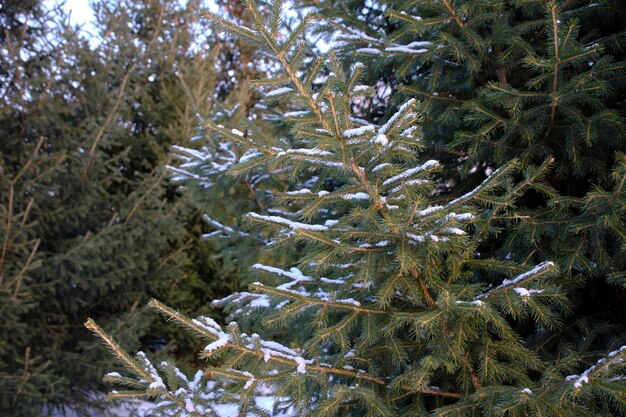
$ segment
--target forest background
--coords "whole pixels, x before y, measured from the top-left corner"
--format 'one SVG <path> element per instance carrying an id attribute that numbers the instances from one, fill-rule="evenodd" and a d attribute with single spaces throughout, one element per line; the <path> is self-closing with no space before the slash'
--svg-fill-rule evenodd
<path id="1" fill-rule="evenodd" d="M 56 7 L 53 2 L 15 0 L 3 2 L 0 9 L 2 60 L 0 64 L 1 95 L 0 186 L 0 406 L 0 415 L 35 415 L 66 405 L 80 409 L 96 392 L 103 392 L 102 376 L 114 363 L 83 325 L 88 316 L 98 317 L 108 330 L 118 330 L 126 346 L 156 353 L 175 353 L 182 365 L 196 362 L 197 341 L 167 329 L 151 329 L 154 318 L 143 313 L 143 306 L 152 296 L 167 300 L 189 313 L 209 312 L 209 300 L 226 295 L 240 285 L 231 275 L 238 267 L 221 257 L 214 245 L 200 239 L 207 228 L 200 209 L 172 184 L 166 165 L 172 163 L 171 147 L 198 136 L 198 112 L 208 114 L 214 103 L 206 100 L 218 91 L 217 102 L 233 101 L 249 93 L 238 87 L 233 74 L 239 65 L 234 42 L 221 41 L 205 44 L 209 29 L 200 20 L 198 1 L 111 1 L 91 2 L 93 20 L 80 28 L 76 19 L 69 19 L 69 5 Z"/>

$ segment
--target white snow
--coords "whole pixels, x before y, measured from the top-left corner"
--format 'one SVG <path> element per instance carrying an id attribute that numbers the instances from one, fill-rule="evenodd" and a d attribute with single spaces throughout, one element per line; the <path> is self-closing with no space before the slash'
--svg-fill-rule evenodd
<path id="1" fill-rule="evenodd" d="M 335 302 L 343 304 L 349 304 L 359 307 L 357 306 L 361 306 L 361 303 L 357 301 L 352 298 L 349 298 L 345 299 L 339 299 L 335 300 Z"/>
<path id="2" fill-rule="evenodd" d="M 384 168 L 393 165 L 390 163 L 384 162 L 386 163 L 382 163 L 374 167 L 371 171 L 372 172 L 376 172 Z"/>
<path id="3" fill-rule="evenodd" d="M 424 236 L 418 235 L 411 233 L 407 233 L 406 236 L 410 239 L 414 241 L 419 243 L 423 243 L 425 240 Z"/>
<path id="4" fill-rule="evenodd" d="M 204 349 L 205 352 L 211 352 L 215 350 L 217 350 L 223 347 L 227 346 L 231 339 L 229 335 L 228 334 L 224 334 L 224 336 L 211 343 L 207 345 Z"/>
<path id="5" fill-rule="evenodd" d="M 311 113 L 308 111 L 292 111 L 290 112 L 284 113 L 284 117 L 295 117 L 293 118 L 303 117 L 308 115 Z"/>
<path id="6" fill-rule="evenodd" d="M 331 279 L 322 277 L 321 279 L 320 277 L 320 282 L 326 283 L 327 284 L 344 285 L 345 283 L 345 281 L 340 279 Z"/>
<path id="7" fill-rule="evenodd" d="M 293 89 L 288 87 L 283 87 L 271 91 L 266 94 L 266 97 L 273 97 L 285 94 L 293 91 Z"/>
<path id="8" fill-rule="evenodd" d="M 359 30 L 352 27 L 345 27 L 343 28 L 351 33 L 347 34 L 344 33 L 337 35 L 337 39 L 344 40 L 361 40 L 374 43 L 378 43 L 382 40 L 370 36 L 363 32 Z"/>
<path id="9" fill-rule="evenodd" d="M 235 135 L 240 137 L 244 137 L 244 133 L 237 129 L 232 129 L 231 132 Z"/>
<path id="10" fill-rule="evenodd" d="M 373 140 L 373 142 L 381 145 L 384 146 L 388 145 L 389 141 L 389 140 L 386 135 L 382 133 L 378 133 Z"/>
<path id="11" fill-rule="evenodd" d="M 246 383 L 244 386 L 244 390 L 247 390 L 253 386 L 256 381 L 256 379 L 252 376 Z"/>
<path id="12" fill-rule="evenodd" d="M 368 126 L 363 126 L 356 128 L 345 130 L 343 133 L 343 137 L 350 138 L 352 137 L 365 135 L 367 133 L 376 131 L 375 130 L 375 126 L 371 125 L 366 125 Z"/>
<path id="13" fill-rule="evenodd" d="M 293 191 L 289 191 L 285 192 L 285 194 L 290 195 L 299 195 L 308 194 L 312 194 L 312 193 L 309 189 L 305 188 L 302 189 Z"/>
<path id="14" fill-rule="evenodd" d="M 369 200 L 371 199 L 370 195 L 364 192 L 358 192 L 356 193 L 350 193 L 342 194 L 341 197 L 344 200 Z"/>
<path id="15" fill-rule="evenodd" d="M 381 241 L 374 244 L 364 243 L 359 245 L 360 248 L 367 248 L 380 247 L 384 247 L 388 245 L 389 243 L 389 241 L 385 240 L 383 241 Z"/>
<path id="16" fill-rule="evenodd" d="M 149 389 L 155 389 L 153 390 L 161 389 L 165 389 L 166 387 L 158 373 L 152 364 L 147 358 L 144 352 L 139 351 L 136 355 L 139 359 L 143 366 L 145 371 L 150 375 L 151 382 L 149 384 Z"/>
<path id="17" fill-rule="evenodd" d="M 428 49 L 423 48 L 421 49 L 413 49 L 406 46 L 395 46 L 393 47 L 388 47 L 384 49 L 388 52 L 393 52 L 407 54 L 422 54 L 428 52 Z"/>
<path id="18" fill-rule="evenodd" d="M 294 359 L 297 364 L 297 372 L 300 373 L 306 373 L 306 367 L 307 361 L 303 358 L 299 356 L 295 356 Z"/>
<path id="19" fill-rule="evenodd" d="M 260 220 L 278 224 L 285 225 L 293 230 L 304 229 L 302 230 L 320 231 L 324 231 L 328 229 L 328 227 L 321 225 L 314 225 L 291 221 L 282 217 L 276 216 L 267 216 L 258 214 L 254 212 L 249 212 L 246 216 Z"/>
<path id="20" fill-rule="evenodd" d="M 263 156 L 263 153 L 259 152 L 256 150 L 249 150 L 244 153 L 244 154 L 239 160 L 240 163 L 244 163 L 250 160 L 258 157 Z"/>
<path id="21" fill-rule="evenodd" d="M 517 287 L 513 289 L 520 297 L 525 298 L 530 297 L 530 292 L 525 288 L 519 287 Z"/>
<path id="22" fill-rule="evenodd" d="M 380 50 L 372 48 L 360 48 L 356 50 L 356 52 L 364 54 L 379 55 L 383 54 L 382 53 Z"/>
<path id="23" fill-rule="evenodd" d="M 435 160 L 429 160 L 423 164 L 413 168 L 409 169 L 386 180 L 381 185 L 386 186 L 398 181 L 406 178 L 431 167 L 438 166 L 439 162 Z"/>
<path id="24" fill-rule="evenodd" d="M 422 17 L 413 15 L 410 15 L 404 11 L 401 11 L 400 14 L 406 17 L 418 22 L 423 20 Z"/>
<path id="25" fill-rule="evenodd" d="M 457 304 L 463 304 L 472 305 L 480 307 L 484 306 L 484 302 L 480 301 L 481 300 L 467 301 L 459 300 L 458 299 Z"/>
<path id="26" fill-rule="evenodd" d="M 354 87 L 352 91 L 355 93 L 359 93 L 368 91 L 371 87 L 366 85 L 358 85 Z"/>
<path id="27" fill-rule="evenodd" d="M 389 192 L 391 194 L 397 193 L 407 187 L 415 185 L 421 185 L 429 183 L 429 180 L 421 179 L 414 179 L 405 182 L 391 189 Z"/>
<path id="28" fill-rule="evenodd" d="M 358 69 L 362 69 L 364 66 L 365 65 L 361 62 L 357 62 L 353 64 L 352 63 L 351 69 L 351 73 L 353 76 Z"/>
<path id="29" fill-rule="evenodd" d="M 280 149 L 277 156 L 283 156 L 287 154 L 298 154 L 312 156 L 328 156 L 333 155 L 331 152 L 325 151 L 318 148 L 309 149 L 305 148 L 300 148 L 296 149 L 288 149 L 284 150 Z"/>
<path id="30" fill-rule="evenodd" d="M 325 165 L 326 166 L 336 168 L 343 168 L 344 166 L 341 162 L 337 162 L 320 159 L 321 160 L 309 159 L 305 159 L 305 161 L 315 164 Z"/>
<path id="31" fill-rule="evenodd" d="M 286 283 L 278 286 L 277 289 L 283 290 L 287 290 L 297 284 L 301 282 L 309 282 L 314 280 L 310 277 L 305 275 L 297 268 L 293 267 L 288 271 L 283 270 L 279 268 L 263 265 L 258 263 L 252 266 L 252 268 L 255 269 L 273 273 L 280 276 L 284 276 L 291 279 L 292 281 Z"/>
<path id="32" fill-rule="evenodd" d="M 227 235 L 231 236 L 234 235 L 245 236 L 243 237 L 249 236 L 249 233 L 234 230 L 234 229 L 221 223 L 214 219 L 213 219 L 206 214 L 204 214 L 203 219 L 209 224 L 214 227 L 218 229 Z"/>
<path id="33" fill-rule="evenodd" d="M 418 215 L 423 216 L 429 215 L 430 214 L 443 208 L 443 206 L 432 206 L 418 212 Z"/>

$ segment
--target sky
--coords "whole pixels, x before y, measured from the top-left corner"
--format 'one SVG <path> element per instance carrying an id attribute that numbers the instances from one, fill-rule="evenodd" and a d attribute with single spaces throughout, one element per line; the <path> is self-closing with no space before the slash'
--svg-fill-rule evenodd
<path id="1" fill-rule="evenodd" d="M 89 23 L 94 20 L 94 15 L 90 6 L 90 0 L 65 0 L 63 7 L 66 12 L 70 13 L 70 22 L 73 24 L 84 24 L 84 29 L 89 30 Z M 64 1 L 62 0 L 44 0 L 44 4 L 49 7 Z M 211 1 L 207 2 L 209 8 L 214 7 L 214 3 Z M 186 0 L 178 0 L 182 4 L 186 4 Z"/>
<path id="2" fill-rule="evenodd" d="M 93 20 L 94 17 L 88 0 L 65 0 L 64 10 L 71 13 L 71 22 L 74 24 L 80 24 L 87 23 Z M 56 0 L 45 0 L 45 4 L 55 4 L 59 2 Z"/>
<path id="3" fill-rule="evenodd" d="M 64 0 L 64 10 L 70 14 L 70 21 L 72 25 L 78 24 L 83 25 L 83 29 L 87 32 L 91 32 L 90 22 L 94 21 L 94 15 L 91 9 L 89 0 Z M 322 41 L 318 41 L 317 45 L 322 52 L 326 52 L 331 46 Z M 50 7 L 56 4 L 63 2 L 63 0 L 44 0 L 44 5 Z M 208 1 L 206 4 L 210 10 L 216 7 L 214 1 Z M 90 36 L 90 42 L 94 47 L 97 43 L 97 40 Z M 186 0 L 179 0 L 181 4 L 186 4 Z"/>

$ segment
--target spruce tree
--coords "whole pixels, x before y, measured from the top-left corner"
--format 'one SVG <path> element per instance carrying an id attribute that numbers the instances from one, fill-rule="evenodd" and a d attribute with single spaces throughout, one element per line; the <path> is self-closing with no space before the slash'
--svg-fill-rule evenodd
<path id="1" fill-rule="evenodd" d="M 519 229 L 532 226 L 539 214 L 526 212 L 527 195 L 537 194 L 553 202 L 562 197 L 545 183 L 559 162 L 546 154 L 527 159 L 523 153 L 493 156 L 482 181 L 457 195 L 450 195 L 443 162 L 423 157 L 430 144 L 419 127 L 428 125 L 422 102 L 396 93 L 382 99 L 400 103 L 393 112 L 376 121 L 360 118 L 364 100 L 376 101 L 384 86 L 363 83 L 369 68 L 357 62 L 348 67 L 334 53 L 308 61 L 305 40 L 315 15 L 310 15 L 287 37 L 282 30 L 282 3 L 278 1 L 263 9 L 249 1 L 250 25 L 235 24 L 211 12 L 204 13 L 221 28 L 249 42 L 273 60 L 275 73 L 257 82 L 266 104 L 250 122 L 228 127 L 207 119 L 203 125 L 220 143 L 208 143 L 229 155 L 228 171 L 234 176 L 273 175 L 285 184 L 281 192 L 269 187 L 271 206 L 244 214 L 248 227 L 242 230 L 214 225 L 226 238 L 242 232 L 266 241 L 263 261 L 251 267 L 258 280 L 250 286 L 251 292 L 235 294 L 217 303 L 228 305 L 233 321 L 226 327 L 203 315 L 193 320 L 158 301 L 150 301 L 150 307 L 209 343 L 201 353 L 208 365 L 189 379 L 170 360 L 155 366 L 143 351 L 132 357 L 91 319 L 85 324 L 106 343 L 131 376 L 109 373 L 104 380 L 129 389 L 110 393 L 112 400 L 143 396 L 156 398 L 164 415 L 215 416 L 223 404 L 231 404 L 239 415 L 386 416 L 616 416 L 626 412 L 625 342 L 600 325 L 577 337 L 563 324 L 575 306 L 570 268 L 560 258 L 501 256 L 493 248 L 515 221 Z M 612 207 L 592 204 L 579 214 L 591 216 L 599 210 L 621 210 L 624 167 L 621 159 L 614 172 L 615 189 L 594 191 Z M 255 397 L 264 392 L 274 396 L 273 410 L 264 410 Z M 251 316 L 265 319 L 250 332 L 239 325 Z M 221 156 L 206 151 L 204 168 L 215 168 Z M 272 106 L 284 106 L 290 110 L 276 118 Z M 294 247 L 299 255 L 295 261 L 283 255 Z M 384 48 L 373 54 L 394 55 L 396 50 Z M 480 152 L 469 148 L 467 158 L 480 158 Z M 267 130 L 267 122 L 276 124 L 275 130 Z M 351 35 L 364 37 L 354 28 Z M 450 22 L 462 19 L 455 13 Z"/>
<path id="2" fill-rule="evenodd" d="M 140 311 L 149 297 L 157 295 L 193 311 L 206 311 L 205 300 L 223 293 L 222 284 L 208 285 L 199 274 L 209 272 L 197 237 L 201 217 L 169 183 L 164 165 L 169 161 L 170 146 L 187 138 L 198 123 L 180 79 L 195 84 L 194 92 L 202 96 L 214 89 L 209 83 L 216 57 L 193 48 L 201 30 L 193 1 L 184 9 L 175 2 L 137 1 L 96 3 L 96 29 L 101 31 L 100 43 L 91 45 L 76 28 L 68 27 L 60 10 L 48 11 L 38 2 L 9 2 L 0 9 L 3 24 L 1 65 L 0 164 L 0 415 L 31 416 L 51 412 L 54 407 L 76 406 L 103 389 L 101 374 L 112 365 L 81 324 L 92 315 L 136 349 L 176 352 L 182 364 L 193 365 L 198 342 L 185 335 L 150 326 L 151 318 Z M 202 90 L 200 78 L 209 84 Z"/>

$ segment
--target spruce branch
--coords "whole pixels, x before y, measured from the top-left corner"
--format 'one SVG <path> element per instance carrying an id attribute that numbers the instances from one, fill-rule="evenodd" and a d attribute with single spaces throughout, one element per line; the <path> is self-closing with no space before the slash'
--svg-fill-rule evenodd
<path id="1" fill-rule="evenodd" d="M 119 346 L 112 336 L 107 333 L 90 318 L 84 323 L 85 327 L 95 334 L 106 346 L 117 359 L 134 374 L 140 376 L 147 381 L 151 381 L 151 376 L 133 359 L 126 352 L 126 351 Z"/>
<path id="2" fill-rule="evenodd" d="M 300 292 L 275 288 L 266 286 L 259 282 L 256 282 L 251 285 L 251 289 L 261 293 L 267 294 L 271 296 L 282 297 L 293 300 L 296 300 L 301 302 L 308 307 L 315 306 L 322 306 L 326 308 L 331 308 L 337 310 L 349 310 L 357 313 L 368 314 L 373 314 L 384 315 L 390 313 L 387 311 L 361 307 L 354 302 L 354 300 L 331 299 L 327 301 L 319 298 L 302 295 Z"/>
<path id="3" fill-rule="evenodd" d="M 304 369 L 308 372 L 317 372 L 321 374 L 329 374 L 353 378 L 363 381 L 371 382 L 383 386 L 387 385 L 384 380 L 363 371 L 340 369 L 324 364 L 315 364 L 312 360 L 308 360 L 295 356 L 291 349 L 282 346 L 278 349 L 267 347 L 263 348 L 266 343 L 257 337 L 249 337 L 249 340 L 241 336 L 224 339 L 224 342 L 219 344 L 219 349 L 231 349 L 249 357 L 254 357 L 260 360 L 288 366 L 293 368 Z M 206 326 L 197 325 L 198 320 L 192 320 L 153 299 L 149 305 L 168 318 L 201 334 L 207 335 Z M 461 395 L 438 390 L 426 389 L 419 393 L 446 397 L 457 397 Z M 210 344 L 206 347 L 212 350 L 216 348 Z M 260 350 L 252 346 L 261 346 Z M 275 346 L 278 344 L 274 343 L 267 346 Z M 114 346 L 120 348 L 110 339 Z M 214 330 L 207 332 L 213 335 Z M 128 358 L 132 364 L 132 359 Z"/>

